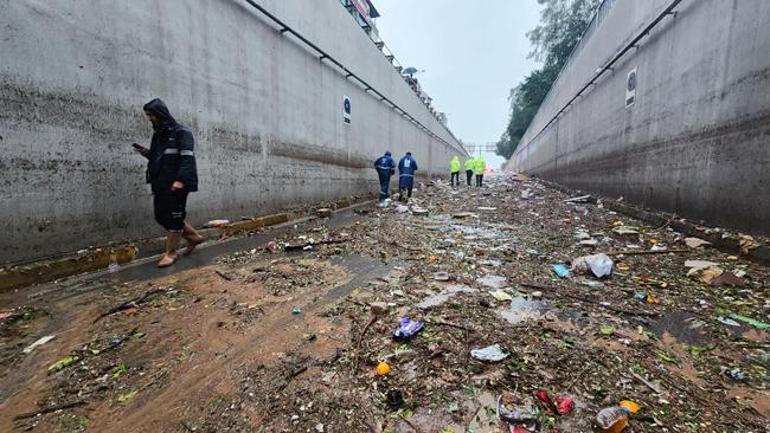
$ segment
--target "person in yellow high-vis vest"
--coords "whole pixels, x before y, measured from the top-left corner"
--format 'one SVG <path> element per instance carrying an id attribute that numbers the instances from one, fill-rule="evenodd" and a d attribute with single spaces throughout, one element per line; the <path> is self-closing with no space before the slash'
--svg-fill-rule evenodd
<path id="1" fill-rule="evenodd" d="M 475 158 L 469 157 L 465 160 L 464 167 L 466 175 L 467 184 L 469 187 L 472 186 L 471 182 L 472 182 L 475 164 Z"/>
<path id="2" fill-rule="evenodd" d="M 483 176 L 486 168 L 486 164 L 483 155 L 478 155 L 475 160 L 474 170 L 476 179 L 476 186 L 481 188 L 483 181 Z"/>
<path id="3" fill-rule="evenodd" d="M 450 162 L 450 182 L 452 187 L 459 186 L 459 175 L 461 166 L 460 161 L 458 156 L 453 156 Z"/>

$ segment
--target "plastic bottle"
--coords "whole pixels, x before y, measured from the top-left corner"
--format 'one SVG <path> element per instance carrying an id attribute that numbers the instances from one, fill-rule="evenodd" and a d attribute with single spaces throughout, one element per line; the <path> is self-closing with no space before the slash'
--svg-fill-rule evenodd
<path id="1" fill-rule="evenodd" d="M 638 411 L 639 407 L 636 403 L 629 401 L 623 401 L 617 406 L 602 409 L 596 416 L 596 422 L 602 433 L 622 433 L 629 425 L 629 418 Z"/>

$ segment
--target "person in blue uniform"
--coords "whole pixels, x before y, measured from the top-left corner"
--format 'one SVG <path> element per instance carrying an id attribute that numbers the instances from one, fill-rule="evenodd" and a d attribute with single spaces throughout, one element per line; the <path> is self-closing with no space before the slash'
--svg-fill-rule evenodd
<path id="1" fill-rule="evenodd" d="M 196 163 L 194 153 L 194 139 L 191 131 L 173 118 L 164 102 L 157 98 L 144 105 L 143 109 L 154 130 L 149 149 L 135 143 L 133 145 L 137 152 L 148 159 L 146 181 L 150 184 L 154 199 L 154 213 L 156 221 L 167 230 L 165 253 L 158 263 L 159 268 L 173 265 L 177 258 L 176 249 L 182 236 L 187 240 L 187 249 L 185 254 L 191 253 L 196 246 L 205 240 L 185 221 L 187 195 L 198 190 L 198 181 Z"/>
<path id="2" fill-rule="evenodd" d="M 380 184 L 379 199 L 380 203 L 383 203 L 389 196 L 390 177 L 395 173 L 395 164 L 390 151 L 386 151 L 383 156 L 377 159 L 374 164 L 376 170 L 378 174 Z"/>
<path id="3" fill-rule="evenodd" d="M 398 165 L 399 171 L 399 197 L 400 201 L 405 202 L 412 196 L 412 192 L 414 181 L 414 175 L 418 168 L 416 160 L 412 156 L 411 152 L 406 152 L 405 156 L 402 157 Z"/>

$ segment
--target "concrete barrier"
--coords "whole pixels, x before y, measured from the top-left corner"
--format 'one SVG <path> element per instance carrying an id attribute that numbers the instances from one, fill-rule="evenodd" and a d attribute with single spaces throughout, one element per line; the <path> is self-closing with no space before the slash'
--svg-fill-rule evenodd
<path id="1" fill-rule="evenodd" d="M 606 0 L 596 19 L 562 71 L 506 168 L 527 172 L 581 190 L 598 192 L 611 197 L 622 196 L 629 202 L 721 226 L 731 227 L 757 234 L 770 234 L 770 85 L 770 1 L 683 0 L 680 4 L 621 58 L 562 113 L 558 114 L 594 74 L 673 2 L 669 0 Z M 635 72 L 635 93 L 627 90 L 630 73 Z M 628 95 L 633 95 L 633 103 L 625 103 Z"/>
<path id="2" fill-rule="evenodd" d="M 288 0 L 266 0 L 258 2 L 345 65 L 430 130 L 432 135 L 297 41 L 294 36 L 283 34 L 244 0 L 140 0 L 125 2 L 73 0 L 23 0 L 0 2 L 0 36 L 3 59 L 0 66 L 0 218 L 5 224 L 0 241 L 0 262 L 7 265 L 67 253 L 92 246 L 162 235 L 162 230 L 153 222 L 149 189 L 144 183 L 144 161 L 130 148 L 130 142 L 148 143 L 152 131 L 140 108 L 152 97 L 163 97 L 178 120 L 194 130 L 201 191 L 190 196 L 187 213 L 193 225 L 220 218 L 233 220 L 276 212 L 299 205 L 374 193 L 378 188 L 371 162 L 389 148 L 398 158 L 410 149 L 426 174 L 444 173 L 451 156 L 465 153 L 457 139 L 426 108 L 337 0 Z M 343 97 L 352 102 L 351 123 L 343 120 Z"/>

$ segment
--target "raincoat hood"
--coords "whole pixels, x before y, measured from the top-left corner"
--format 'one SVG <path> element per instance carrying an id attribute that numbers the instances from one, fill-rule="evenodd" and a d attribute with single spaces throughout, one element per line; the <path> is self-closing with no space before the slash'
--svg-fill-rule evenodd
<path id="1" fill-rule="evenodd" d="M 176 123 L 176 121 L 170 113 L 165 103 L 159 98 L 155 98 L 147 103 L 143 106 L 143 110 L 153 114 L 161 120 L 160 125 L 158 126 Z"/>

